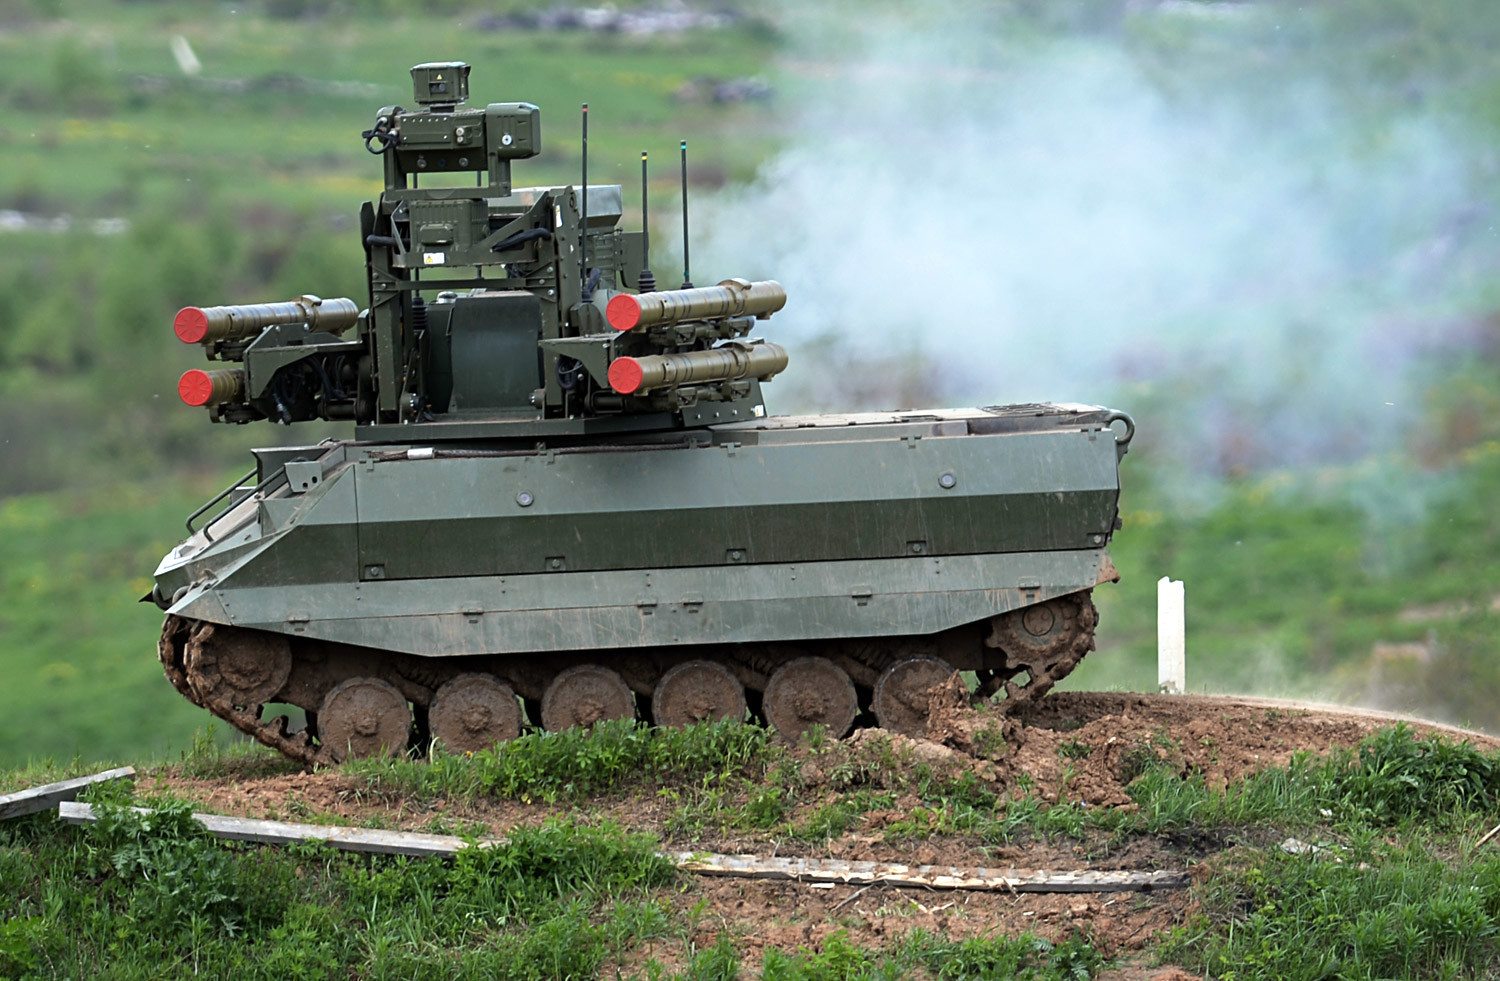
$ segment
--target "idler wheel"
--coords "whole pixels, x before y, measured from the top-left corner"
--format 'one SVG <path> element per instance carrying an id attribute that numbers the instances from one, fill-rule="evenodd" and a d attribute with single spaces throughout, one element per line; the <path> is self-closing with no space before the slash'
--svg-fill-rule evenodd
<path id="1" fill-rule="evenodd" d="M 652 705 L 655 724 L 662 726 L 685 726 L 696 722 L 743 718 L 747 707 L 744 686 L 726 666 L 706 660 L 694 660 L 676 665 L 663 674 L 654 691 Z"/>
<path id="2" fill-rule="evenodd" d="M 559 732 L 575 726 L 588 727 L 605 720 L 633 718 L 635 714 L 635 702 L 630 689 L 616 671 L 597 665 L 578 665 L 559 674 L 548 687 L 543 697 L 541 711 L 542 724 L 547 731 Z"/>
<path id="3" fill-rule="evenodd" d="M 271 700 L 282 688 L 290 674 L 293 660 L 287 638 L 282 635 L 215 625 L 202 625 L 196 631 L 187 644 L 187 669 L 191 682 L 206 701 L 224 701 L 235 707 L 253 708 Z"/>
<path id="4" fill-rule="evenodd" d="M 954 669 L 943 660 L 935 657 L 914 657 L 898 661 L 881 674 L 874 689 L 873 709 L 881 728 L 915 738 L 925 738 L 929 711 L 929 699 L 933 689 L 947 681 Z"/>
<path id="5" fill-rule="evenodd" d="M 323 700 L 317 715 L 320 740 L 325 750 L 335 762 L 382 755 L 397 756 L 407 748 L 412 716 L 406 698 L 391 684 L 381 679 L 360 677 L 346 680 L 330 690 Z"/>
<path id="6" fill-rule="evenodd" d="M 514 689 L 488 674 L 466 673 L 454 677 L 439 688 L 429 706 L 429 723 L 432 736 L 450 753 L 472 753 L 515 738 L 519 735 L 522 721 L 520 708 Z"/>
<path id="7" fill-rule="evenodd" d="M 786 738 L 794 740 L 814 725 L 824 726 L 832 738 L 840 738 L 848 732 L 859 710 L 856 691 L 848 674 L 830 660 L 820 657 L 802 657 L 782 665 L 771 675 L 764 692 L 763 711 L 770 724 Z"/>

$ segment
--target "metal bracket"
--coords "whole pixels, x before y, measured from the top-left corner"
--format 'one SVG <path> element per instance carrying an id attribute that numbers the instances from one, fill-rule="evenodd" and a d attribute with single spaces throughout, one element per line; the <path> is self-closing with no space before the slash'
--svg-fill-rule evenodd
<path id="1" fill-rule="evenodd" d="M 286 477 L 290 491 L 295 494 L 309 492 L 323 481 L 323 472 L 321 463 L 314 461 L 293 461 L 285 464 Z"/>

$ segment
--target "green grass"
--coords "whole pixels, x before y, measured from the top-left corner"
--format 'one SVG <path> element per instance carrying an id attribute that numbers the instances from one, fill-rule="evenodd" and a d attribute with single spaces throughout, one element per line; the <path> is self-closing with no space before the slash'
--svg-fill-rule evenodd
<path id="1" fill-rule="evenodd" d="M 612 826 L 553 822 L 538 828 L 515 830 L 508 845 L 460 852 L 452 861 L 359 858 L 320 847 L 230 848 L 206 836 L 183 802 L 162 801 L 148 817 L 104 804 L 101 821 L 80 834 L 49 819 L 31 819 L 0 828 L 0 910 L 7 924 L 0 933 L 0 975 L 119 977 L 189 975 L 260 978 L 405 977 L 586 978 L 597 976 L 602 962 L 672 930 L 664 891 L 678 875 L 647 838 Z M 69 883 L 87 880 L 92 888 L 79 890 Z"/>
<path id="2" fill-rule="evenodd" d="M 963 824 L 989 841 L 1013 841 L 1020 831 L 1085 839 L 1091 833 L 1160 835 L 1189 831 L 1220 831 L 1253 827 L 1423 829 L 1446 831 L 1473 825 L 1500 807 L 1500 757 L 1480 751 L 1468 743 L 1415 737 L 1403 724 L 1368 737 L 1354 750 L 1337 750 L 1321 756 L 1300 753 L 1288 766 L 1262 769 L 1219 791 L 1208 789 L 1202 774 L 1177 772 L 1159 763 L 1146 766 L 1128 789 L 1138 809 L 1132 811 L 1091 808 L 1065 803 L 1047 807 L 1030 794 L 998 805 L 992 815 L 971 808 Z"/>
<path id="3" fill-rule="evenodd" d="M 347 763 L 345 770 L 364 779 L 372 789 L 428 798 L 439 796 L 462 800 L 479 796 L 550 803 L 634 790 L 647 781 L 706 784 L 740 778 L 747 772 L 763 774 L 773 753 L 768 729 L 732 721 L 702 723 L 683 728 L 656 728 L 629 720 L 611 720 L 587 729 L 570 729 L 560 733 L 534 732 L 471 755 L 451 755 L 439 750 L 430 762 L 401 759 L 369 759 Z"/>
<path id="4" fill-rule="evenodd" d="M 579 104 L 591 103 L 592 180 L 635 183 L 639 150 L 657 149 L 665 165 L 678 137 L 715 136 L 694 143 L 704 176 L 745 178 L 770 144 L 771 117 L 763 107 L 677 103 L 672 92 L 697 75 L 733 77 L 763 73 L 776 38 L 762 26 L 639 38 L 622 35 L 477 30 L 474 9 L 418 14 L 399 6 L 385 13 L 346 6 L 337 17 L 299 25 L 268 15 L 263 5 L 216 6 L 76 0 L 59 5 L 66 19 L 45 18 L 9 27 L 0 37 L 0 99 L 7 107 L 11 138 L 0 155 L 0 199 L 20 194 L 65 205 L 97 201 L 128 202 L 208 189 L 243 204 L 275 200 L 292 209 L 353 214 L 360 201 L 379 190 L 379 174 L 357 136 L 382 105 L 410 103 L 409 67 L 425 60 L 466 60 L 474 66 L 471 88 L 474 101 L 529 101 L 544 107 L 543 157 L 518 166 L 533 174 L 522 183 L 575 180 Z M 271 84 L 226 93 L 211 80 L 292 78 L 317 83 L 356 83 L 372 90 L 293 90 Z M 167 42 L 175 33 L 187 38 L 203 65 L 203 83 L 181 77 Z M 142 87 L 139 75 L 159 76 L 162 86 Z M 657 170 L 664 188 L 672 185 L 670 168 Z"/>
<path id="5" fill-rule="evenodd" d="M 978 937 L 957 942 L 916 929 L 885 951 L 871 951 L 852 945 L 837 932 L 824 940 L 817 952 L 802 948 L 792 955 L 772 949 L 764 955 L 759 977 L 768 981 L 874 981 L 918 976 L 918 972 L 942 981 L 965 979 L 1016 979 L 1034 981 L 1091 978 L 1105 960 L 1088 942 L 1075 937 L 1058 944 L 1028 934 L 1013 938 Z"/>
<path id="6" fill-rule="evenodd" d="M 1161 950 L 1161 956 L 1228 981 L 1256 979 L 1375 978 L 1447 978 L 1492 976 L 1500 965 L 1500 858 L 1420 835 L 1416 840 L 1385 842 L 1363 834 L 1338 848 L 1301 856 L 1266 849 L 1243 857 L 1243 866 L 1211 880 L 1202 893 L 1207 912 L 1173 933 Z"/>
<path id="7" fill-rule="evenodd" d="M 765 951 L 757 970 L 738 953 L 743 936 L 732 924 L 710 947 L 695 947 L 697 915 L 680 916 L 673 897 L 687 886 L 650 837 L 609 823 L 558 819 L 509 831 L 507 844 L 462 851 L 450 861 L 351 855 L 310 843 L 281 849 L 220 842 L 191 819 L 192 805 L 169 797 L 137 798 L 128 785 L 115 784 L 90 792 L 101 820 L 80 830 L 43 816 L 0 824 L 0 976 L 133 978 L 189 975 L 282 978 L 386 977 L 591 978 L 595 977 L 821 979 L 900 978 L 923 972 L 933 978 L 1087 978 L 1104 960 L 1081 936 L 1054 943 L 1029 935 L 951 940 L 940 934 L 910 930 L 880 949 L 861 948 L 836 932 L 815 949 Z M 695 756 L 716 768 L 743 756 L 725 750 L 728 727 L 699 726 L 665 748 Z M 460 761 L 476 771 L 490 770 L 490 763 L 477 757 Z M 128 808 L 137 802 L 151 808 L 145 815 Z M 657 955 L 680 967 L 672 974 Z"/>
<path id="8" fill-rule="evenodd" d="M 964 769 L 938 771 L 877 738 L 856 750 L 844 744 L 786 746 L 768 739 L 765 729 L 735 721 L 664 730 L 613 721 L 584 732 L 535 733 L 473 756 L 440 756 L 431 764 L 402 760 L 358 760 L 342 767 L 376 797 L 462 804 L 487 799 L 556 804 L 588 800 L 656 797 L 674 804 L 664 830 L 682 836 L 733 830 L 820 844 L 861 826 L 865 813 L 892 808 L 900 797 L 914 798 L 917 806 L 885 825 L 884 838 L 895 843 L 949 834 L 993 846 L 1040 838 L 1096 839 L 1261 827 L 1317 828 L 1426 826 L 1446 831 L 1500 806 L 1500 759 L 1461 741 L 1417 737 L 1403 723 L 1367 738 L 1356 749 L 1295 756 L 1287 766 L 1262 769 L 1221 790 L 1210 789 L 1201 773 L 1180 770 L 1151 752 L 1143 753 L 1129 790 L 1135 809 L 1099 808 L 1065 801 L 1049 805 L 1026 785 L 1005 797 Z M 824 775 L 808 784 L 801 771 L 814 760 Z"/>
<path id="9" fill-rule="evenodd" d="M 1084 933 L 1058 940 L 988 934 L 961 941 L 927 931 L 894 932 L 881 946 L 865 947 L 836 930 L 813 949 L 766 949 L 756 964 L 742 955 L 747 937 L 731 923 L 703 945 L 706 899 L 692 899 L 692 884 L 657 855 L 657 839 L 628 828 L 576 818 L 511 829 L 507 845 L 464 851 L 451 861 L 350 855 L 312 844 L 279 849 L 216 841 L 190 819 L 191 805 L 168 797 L 137 798 L 127 784 L 93 789 L 101 821 L 79 830 L 42 815 L 0 825 L 0 976 L 399 977 L 438 973 L 451 977 L 867 979 L 1089 978 L 1106 964 Z M 594 786 L 606 799 L 655 794 L 655 766 L 687 758 L 715 783 L 785 784 L 791 803 L 819 806 L 770 830 L 774 840 L 836 836 L 872 807 L 890 807 L 897 797 L 881 785 L 924 795 L 907 824 L 916 837 L 954 833 L 994 842 L 1073 836 L 1092 848 L 1138 836 L 1185 841 L 1181 862 L 1204 854 L 1213 872 L 1197 888 L 1200 912 L 1153 947 L 1153 957 L 1222 978 L 1455 977 L 1481 976 L 1500 966 L 1500 859 L 1472 844 L 1500 809 L 1500 756 L 1441 739 L 1419 739 L 1402 727 L 1378 732 L 1353 750 L 1303 757 L 1212 792 L 1198 776 L 1147 766 L 1132 786 L 1135 812 L 1046 804 L 1033 794 L 1003 800 L 964 779 L 911 784 L 877 755 L 855 765 L 834 745 L 794 752 L 842 771 L 829 787 L 794 789 L 785 758 L 740 741 L 744 726 L 699 726 L 658 744 L 623 726 L 597 742 L 570 744 L 581 765 L 532 746 L 517 754 L 538 767 L 532 775 L 555 788 L 577 787 L 578 775 L 631 748 L 646 781 L 605 776 Z M 454 782 L 458 769 L 495 773 L 496 760 L 454 757 L 435 787 L 484 794 L 482 780 Z M 1285 854 L 1276 844 L 1290 833 L 1316 846 L 1304 855 Z M 346 773 L 389 780 L 396 774 L 359 764 Z M 744 794 L 719 798 L 726 812 L 744 812 Z M 0 787 L 52 774 L 6 774 Z M 144 816 L 124 807 L 139 801 L 153 808 Z"/>
<path id="10" fill-rule="evenodd" d="M 412 977 L 588 979 L 602 976 L 701 979 L 755 976 L 771 981 L 900 978 L 921 971 L 933 978 L 1028 978 L 1043 981 L 1091 977 L 1104 958 L 1077 936 L 1057 944 L 1029 935 L 951 940 L 939 934 L 911 930 L 884 949 L 863 949 L 836 932 L 814 950 L 766 951 L 757 972 L 743 962 L 732 930 L 701 950 L 672 912 L 671 897 L 680 877 L 648 838 L 610 826 L 557 822 L 513 832 L 509 845 L 462 851 L 452 861 L 357 857 L 310 844 L 282 849 L 230 846 L 208 837 L 181 802 L 161 800 L 148 816 L 100 801 L 101 821 L 81 832 L 36 817 L 0 828 L 0 976 L 154 977 L 195 975 L 261 978 Z M 683 951 L 683 970 L 671 974 L 650 951 Z"/>
<path id="11" fill-rule="evenodd" d="M 161 557 L 176 543 L 185 515 L 208 495 L 206 482 L 194 481 L 182 486 L 125 486 L 108 493 L 34 495 L 0 498 L 0 642 L 4 647 L 6 683 L 0 691 L 0 766 L 11 768 L 30 761 L 77 761 L 81 764 L 111 760 L 162 758 L 190 748 L 194 734 L 210 717 L 178 695 L 164 679 L 154 651 L 162 617 L 155 605 L 136 602 L 151 588 L 150 574 Z"/>
<path id="12" fill-rule="evenodd" d="M 815 950 L 767 951 L 757 971 L 742 961 L 733 929 L 702 950 L 672 911 L 672 893 L 683 885 L 672 865 L 656 855 L 651 839 L 610 826 L 556 822 L 513 832 L 509 845 L 462 851 L 452 861 L 353 856 L 310 844 L 281 849 L 227 845 L 209 838 L 180 801 L 160 800 L 148 816 L 130 812 L 117 800 L 99 800 L 100 822 L 81 831 L 36 817 L 0 827 L 0 976 L 327 978 L 433 976 L 513 979 L 622 977 L 705 979 L 756 976 L 770 981 L 899 978 L 924 970 L 930 978 L 1029 978 L 1043 981 L 1091 977 L 1104 959 L 1081 937 L 1055 944 L 1029 935 L 951 940 L 939 934 L 911 930 L 882 950 L 863 949 L 836 932 Z M 675 953 L 682 971 L 671 974 L 653 952 Z"/>

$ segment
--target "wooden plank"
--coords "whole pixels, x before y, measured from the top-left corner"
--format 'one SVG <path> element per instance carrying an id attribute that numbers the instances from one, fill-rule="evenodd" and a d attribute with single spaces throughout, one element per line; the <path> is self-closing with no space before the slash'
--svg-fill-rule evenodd
<path id="1" fill-rule="evenodd" d="M 342 850 L 423 857 L 447 857 L 468 846 L 465 839 L 453 836 L 248 819 L 195 812 L 193 817 L 218 838 L 267 844 L 287 844 L 304 841 L 320 841 Z M 92 823 L 96 818 L 90 805 L 74 802 L 59 805 L 59 815 L 65 822 L 76 824 Z M 478 847 L 490 847 L 503 841 L 499 838 L 479 841 Z M 132 808 L 140 813 L 146 813 L 146 808 Z"/>
<path id="2" fill-rule="evenodd" d="M 40 786 L 0 796 L 0 820 L 18 817 L 53 809 L 61 802 L 74 800 L 83 789 L 98 784 L 116 780 L 134 780 L 135 768 L 127 766 L 86 776 Z"/>
<path id="3" fill-rule="evenodd" d="M 912 867 L 905 864 L 663 851 L 662 855 L 687 873 L 799 881 L 825 889 L 836 884 L 1014 892 L 1111 892 L 1185 888 L 1189 883 L 1186 873 L 1176 871 L 1092 871 L 1001 870 L 925 865 Z M 222 838 L 268 844 L 286 844 L 299 841 L 319 841 L 344 850 L 415 856 L 446 857 L 472 845 L 459 837 L 235 818 L 208 814 L 194 815 L 213 834 Z M 65 802 L 58 807 L 61 819 L 78 825 L 96 820 L 89 804 Z M 474 843 L 479 848 L 506 843 L 504 838 L 487 838 Z"/>
<path id="4" fill-rule="evenodd" d="M 1190 884 L 1187 874 L 1177 871 L 1074 870 L 1066 871 L 972 868 L 925 865 L 911 867 L 904 864 L 679 852 L 669 855 L 682 869 L 700 874 L 864 885 L 1016 892 L 1113 892 L 1184 888 Z"/>

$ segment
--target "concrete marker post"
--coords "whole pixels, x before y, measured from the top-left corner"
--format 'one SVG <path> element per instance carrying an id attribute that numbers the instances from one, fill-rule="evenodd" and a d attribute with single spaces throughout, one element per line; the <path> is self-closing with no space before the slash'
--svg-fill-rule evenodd
<path id="1" fill-rule="evenodd" d="M 1172 693 L 1185 692 L 1185 596 L 1184 583 L 1164 576 L 1158 582 L 1158 687 L 1160 691 Z"/>

